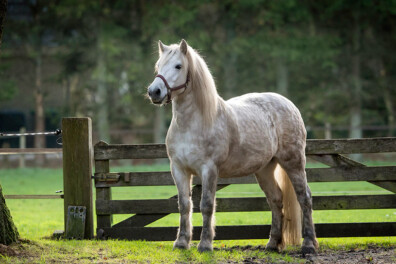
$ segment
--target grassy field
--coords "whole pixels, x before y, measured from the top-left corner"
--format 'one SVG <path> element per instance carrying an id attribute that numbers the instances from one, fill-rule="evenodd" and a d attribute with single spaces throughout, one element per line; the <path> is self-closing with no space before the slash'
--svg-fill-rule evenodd
<path id="1" fill-rule="evenodd" d="M 188 251 L 172 251 L 172 242 L 117 241 L 113 240 L 105 241 L 56 241 L 49 239 L 54 230 L 63 230 L 63 200 L 59 199 L 53 200 L 6 200 L 20 233 L 21 237 L 30 241 L 14 246 L 16 250 L 30 253 L 22 257 L 0 257 L 0 261 L 12 263 L 16 261 L 28 263 L 34 262 L 43 263 L 51 263 L 54 259 L 63 262 L 95 263 L 142 262 L 222 262 L 230 260 L 238 262 L 247 258 L 272 259 L 280 259 L 286 262 L 297 262 L 303 260 L 294 258 L 286 254 L 272 254 L 258 250 L 227 250 L 236 245 L 243 246 L 249 245 L 254 246 L 265 245 L 266 240 L 217 241 L 214 246 L 218 248 L 214 253 L 199 254 L 194 247 Z M 53 194 L 63 188 L 62 171 L 58 169 L 1 169 L 0 174 L 0 180 L 5 194 Z M 315 223 L 361 222 L 396 222 L 396 209 L 380 210 L 315 211 L 313 216 Z M 315 183 L 309 184 L 314 195 L 375 194 L 391 194 L 389 192 L 366 182 L 343 183 Z M 113 199 L 155 199 L 168 198 L 176 194 L 178 190 L 173 186 L 143 187 L 113 188 Z M 216 213 L 216 219 L 217 225 L 259 224 L 270 224 L 270 212 L 250 212 L 248 213 Z M 370 243 L 387 246 L 393 246 L 396 242 L 396 237 L 385 237 L 381 238 L 361 238 L 319 239 L 322 247 L 330 248 L 347 247 L 364 247 Z M 257 185 L 233 185 L 219 191 L 216 197 L 244 197 L 265 196 Z M 113 171 L 129 171 L 168 170 L 168 164 L 151 166 L 121 167 L 114 168 Z M 172 214 L 150 225 L 151 226 L 178 226 L 178 214 Z M 200 214 L 193 214 L 193 223 L 196 227 L 202 224 Z M 113 220 L 117 222 L 130 216 L 128 215 L 116 215 Z M 289 253 L 297 249 L 290 248 Z M 388 164 L 374 164 L 378 165 L 390 165 Z"/>

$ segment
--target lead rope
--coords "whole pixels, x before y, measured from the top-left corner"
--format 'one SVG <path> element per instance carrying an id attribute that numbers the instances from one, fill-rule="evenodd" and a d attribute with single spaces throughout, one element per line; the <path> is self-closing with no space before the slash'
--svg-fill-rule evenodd
<path id="1" fill-rule="evenodd" d="M 56 129 L 55 131 L 49 132 L 39 132 L 21 133 L 1 133 L 0 131 L 0 137 L 13 137 L 30 136 L 47 135 L 60 135 L 62 134 L 62 130 L 60 129 Z M 62 145 L 62 138 L 61 136 L 57 138 L 56 143 L 60 145 Z"/>

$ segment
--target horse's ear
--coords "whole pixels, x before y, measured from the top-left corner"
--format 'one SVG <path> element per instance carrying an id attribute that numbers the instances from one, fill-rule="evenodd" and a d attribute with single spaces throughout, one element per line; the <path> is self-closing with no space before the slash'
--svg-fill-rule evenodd
<path id="1" fill-rule="evenodd" d="M 160 55 L 169 47 L 164 44 L 159 40 L 158 42 L 159 52 Z"/>
<path id="2" fill-rule="evenodd" d="M 185 56 L 187 54 L 188 46 L 187 42 L 183 39 L 182 40 L 180 44 L 180 49 Z"/>

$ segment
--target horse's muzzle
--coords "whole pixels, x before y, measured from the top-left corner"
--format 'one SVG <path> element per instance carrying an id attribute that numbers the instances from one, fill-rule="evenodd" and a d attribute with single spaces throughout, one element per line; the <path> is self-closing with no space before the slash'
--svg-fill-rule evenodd
<path id="1" fill-rule="evenodd" d="M 157 104 L 161 104 L 163 101 L 166 95 L 162 95 L 162 91 L 161 90 L 158 86 L 153 86 L 155 87 L 149 87 L 148 90 L 148 95 L 152 102 L 152 103 Z"/>

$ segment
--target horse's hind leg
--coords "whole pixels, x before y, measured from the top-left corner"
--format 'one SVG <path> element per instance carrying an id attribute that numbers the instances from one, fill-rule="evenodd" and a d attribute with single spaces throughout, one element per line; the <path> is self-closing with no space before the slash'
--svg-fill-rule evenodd
<path id="1" fill-rule="evenodd" d="M 282 220 L 283 216 L 282 211 L 283 204 L 282 203 L 282 193 L 275 179 L 274 173 L 277 163 L 274 159 L 267 166 L 263 168 L 259 171 L 255 173 L 256 178 L 261 188 L 264 192 L 266 196 L 267 200 L 272 212 L 272 221 L 269 241 L 266 246 L 266 249 L 278 251 L 282 242 Z"/>
<path id="2" fill-rule="evenodd" d="M 172 175 L 177 186 L 178 192 L 178 201 L 180 216 L 180 224 L 178 232 L 176 241 L 174 243 L 174 248 L 188 249 L 190 241 L 192 237 L 192 231 L 191 216 L 192 212 L 191 189 L 191 175 L 186 173 L 173 164 L 171 167 L 172 171 Z"/>
<path id="3" fill-rule="evenodd" d="M 295 191 L 297 198 L 303 213 L 303 237 L 304 239 L 302 247 L 302 253 L 314 253 L 316 248 L 318 248 L 318 243 L 316 237 L 312 216 L 312 197 L 310 189 L 307 183 L 306 177 L 305 166 L 305 156 L 303 152 L 299 153 L 295 151 L 291 156 L 290 152 L 285 155 L 281 155 L 278 157 L 278 161 L 283 168 L 287 173 Z"/>

